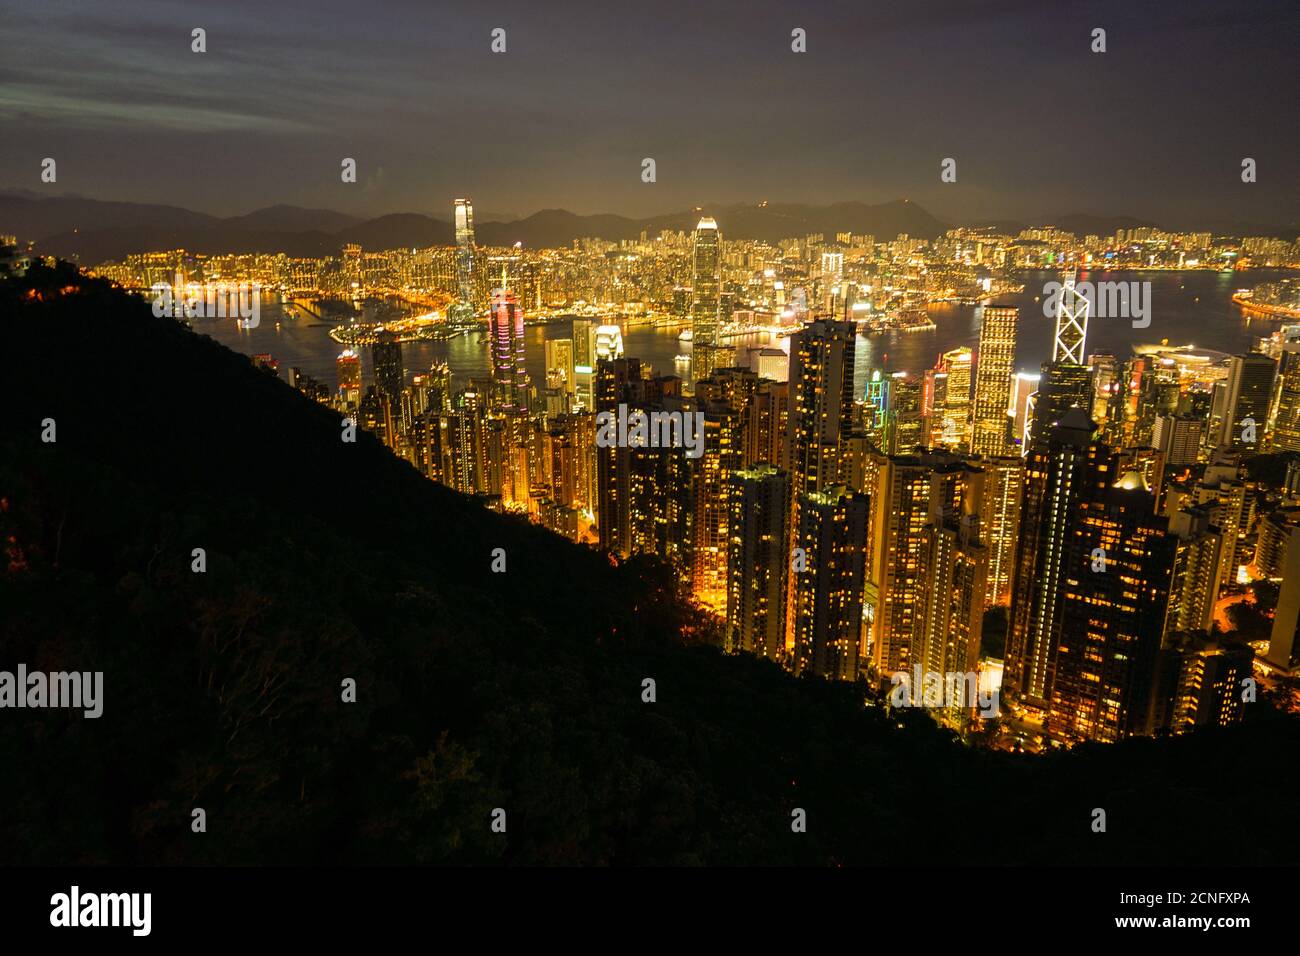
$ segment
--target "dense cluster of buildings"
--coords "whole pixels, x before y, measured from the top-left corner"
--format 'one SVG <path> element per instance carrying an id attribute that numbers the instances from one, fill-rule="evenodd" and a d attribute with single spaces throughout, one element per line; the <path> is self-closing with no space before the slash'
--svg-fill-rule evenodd
<path id="1" fill-rule="evenodd" d="M 1077 235 L 1047 225 L 1010 234 L 993 227 L 951 229 L 934 240 L 900 234 L 891 240 L 862 233 L 813 234 L 772 242 L 734 239 L 718 243 L 719 333 L 800 324 L 815 314 L 846 315 L 879 327 L 903 330 L 929 328 L 923 307 L 939 301 L 977 302 L 1016 288 L 1014 273 L 1034 269 L 1230 269 L 1300 266 L 1300 243 L 1267 237 L 1232 237 L 1203 233 L 1172 233 L 1149 227 L 1121 229 L 1111 236 Z M 306 257 L 271 254 L 192 255 L 182 250 L 143 253 L 96 265 L 93 271 L 129 288 L 147 289 L 183 276 L 187 282 L 253 284 L 289 297 L 336 297 L 395 296 L 423 309 L 437 309 L 452 328 L 481 324 L 492 291 L 506 272 L 507 285 L 530 316 L 578 314 L 668 324 L 694 320 L 694 258 L 701 253 L 696 231 L 667 229 L 625 240 L 575 239 L 568 247 L 543 249 L 476 247 L 472 202 L 460 198 L 453 207 L 455 245 L 375 251 L 347 243 L 336 256 Z"/>
<path id="2" fill-rule="evenodd" d="M 1089 302 L 1077 291 L 1073 269 L 1097 256 L 1149 266 L 1270 255 L 1298 258 L 1287 244 L 1223 250 L 1213 237 L 1135 230 L 1108 243 L 1042 229 L 1014 240 L 978 230 L 954 230 L 934 244 L 853 236 L 723 245 L 716 221 L 702 216 L 693 232 L 622 243 L 578 242 L 572 250 L 487 253 L 475 247 L 471 204 L 456 201 L 456 247 L 375 258 L 344 250 L 344 280 L 437 287 L 451 300 L 448 322 L 486 323 L 491 373 L 455 390 L 445 364 L 406 377 L 400 336 L 380 334 L 372 348 L 373 384 L 363 384 L 361 354 L 349 349 L 337 358 L 337 390 L 295 373 L 294 384 L 358 420 L 429 478 L 622 557 L 649 552 L 669 563 L 683 593 L 718 617 L 727 649 L 768 658 L 793 671 L 887 687 L 900 674 L 1000 676 L 1004 726 L 1033 746 L 1172 732 L 1241 719 L 1259 666 L 1288 675 L 1300 665 L 1300 547 L 1290 547 L 1300 523 L 1300 468 L 1279 488 L 1248 477 L 1247 461 L 1266 452 L 1300 452 L 1300 326 L 1284 326 L 1248 354 L 1229 356 L 1161 346 L 1126 356 L 1086 351 Z M 970 296 L 984 302 L 978 342 L 946 352 L 921 373 L 874 371 L 861 394 L 853 384 L 859 326 L 914 300 Z M 545 382 L 532 381 L 525 368 L 525 308 L 610 302 L 626 313 L 660 309 L 687 322 L 693 337 L 690 374 L 671 374 L 624 354 L 618 323 L 578 316 L 569 336 L 545 341 Z M 993 285 L 1016 268 L 1063 264 L 1050 359 L 1035 376 L 1015 372 L 1018 308 L 996 303 Z M 1252 576 L 1281 580 L 1282 593 L 1268 649 L 1235 643 L 1214 629 L 1216 604 Z M 692 458 L 670 444 L 598 441 L 600 417 L 628 411 L 700 413 L 704 451 Z M 726 330 L 766 312 L 790 330 L 790 346 L 738 364 Z M 986 616 L 994 608 L 1006 609 L 1006 651 L 998 663 L 980 653 Z M 960 731 L 980 724 L 972 702 L 945 697 L 934 716 Z"/>

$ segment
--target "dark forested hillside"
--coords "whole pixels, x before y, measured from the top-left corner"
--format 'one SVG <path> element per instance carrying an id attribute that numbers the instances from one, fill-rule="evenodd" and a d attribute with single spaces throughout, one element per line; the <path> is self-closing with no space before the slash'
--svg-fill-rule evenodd
<path id="1" fill-rule="evenodd" d="M 338 418 L 232 352 L 67 267 L 0 284 L 3 406 L 0 428 L 0 669 L 104 671 L 103 717 L 62 710 L 0 709 L 0 863 L 216 863 L 301 862 L 706 863 L 1297 862 L 1300 838 L 1290 824 L 1300 726 L 1261 708 L 1237 729 L 1033 758 L 967 749 L 914 713 L 899 725 L 849 687 L 793 678 L 761 661 L 726 657 L 704 644 L 705 624 L 671 598 L 668 580 L 652 564 L 621 564 L 478 505 L 424 479 L 368 436 L 342 443 Z M 1107 808 L 1108 833 L 1090 831 L 1091 808 Z M 791 833 L 793 808 L 807 810 L 808 833 Z M 490 572 L 490 551 L 505 548 L 507 573 Z M 655 678 L 658 702 L 642 703 L 642 678 Z M 207 573 L 191 572 L 192 549 L 206 549 Z M 193 808 L 207 811 L 207 833 L 190 831 Z M 507 833 L 492 833 L 490 815 L 506 809 Z M 342 702 L 343 679 L 356 679 L 357 702 Z M 41 442 L 42 420 L 54 419 L 57 441 Z"/>

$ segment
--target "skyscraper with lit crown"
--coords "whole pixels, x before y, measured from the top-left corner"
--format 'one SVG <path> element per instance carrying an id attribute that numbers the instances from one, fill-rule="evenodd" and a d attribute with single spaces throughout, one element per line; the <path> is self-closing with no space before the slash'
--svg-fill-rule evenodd
<path id="1" fill-rule="evenodd" d="M 339 393 L 344 401 L 356 404 L 359 400 L 362 388 L 362 364 L 360 355 L 354 349 L 345 349 L 336 359 L 336 369 Z"/>
<path id="2" fill-rule="evenodd" d="M 720 252 L 720 237 L 716 221 L 710 217 L 704 217 L 699 220 L 694 234 L 692 256 L 693 271 L 692 320 L 693 342 L 693 379 L 697 381 L 710 375 L 713 370 L 713 349 L 718 343 L 718 330 L 721 299 Z"/>
<path id="3" fill-rule="evenodd" d="M 1054 301 L 1055 324 L 1052 360 L 1043 364 L 1039 391 L 1029 398 L 1033 407 L 1028 424 L 1031 442 L 1047 435 L 1069 408 L 1077 407 L 1090 411 L 1092 403 L 1092 373 L 1086 362 L 1085 348 L 1090 302 L 1077 288 L 1074 273 L 1070 271 L 1062 274 L 1059 293 Z"/>
<path id="4" fill-rule="evenodd" d="M 475 242 L 472 201 L 466 198 L 454 200 L 454 213 L 456 252 L 456 276 L 459 298 L 449 309 L 452 322 L 459 325 L 474 325 L 475 307 Z"/>
<path id="5" fill-rule="evenodd" d="M 1070 271 L 1061 275 L 1061 286 L 1055 305 L 1055 330 L 1053 352 L 1053 362 L 1066 362 L 1078 365 L 1086 365 L 1085 347 L 1090 305 L 1088 299 L 1077 289 L 1074 272 Z"/>

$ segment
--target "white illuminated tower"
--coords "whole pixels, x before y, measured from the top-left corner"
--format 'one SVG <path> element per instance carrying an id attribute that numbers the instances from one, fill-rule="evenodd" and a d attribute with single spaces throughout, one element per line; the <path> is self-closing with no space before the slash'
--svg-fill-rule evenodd
<path id="1" fill-rule="evenodd" d="M 462 326 L 470 326 L 474 324 L 475 311 L 474 298 L 474 277 L 476 257 L 472 202 L 468 199 L 455 199 L 454 212 L 456 251 L 456 275 L 459 297 L 449 310 L 453 323 Z"/>
<path id="2" fill-rule="evenodd" d="M 1086 366 L 1085 345 L 1090 304 L 1087 298 L 1078 291 L 1073 270 L 1061 274 L 1061 288 L 1056 300 L 1055 315 L 1055 329 L 1052 362 L 1043 366 L 1045 387 L 1051 385 L 1055 371 L 1059 371 L 1061 366 Z M 1038 407 L 1051 392 L 1034 392 L 1029 398 L 1021 455 L 1027 455 L 1033 436 L 1033 423 L 1039 415 Z"/>
<path id="3" fill-rule="evenodd" d="M 1057 301 L 1055 316 L 1056 322 L 1052 362 L 1065 362 L 1081 365 L 1085 364 L 1085 343 L 1090 303 L 1076 288 L 1073 272 L 1062 274 L 1061 288 Z"/>

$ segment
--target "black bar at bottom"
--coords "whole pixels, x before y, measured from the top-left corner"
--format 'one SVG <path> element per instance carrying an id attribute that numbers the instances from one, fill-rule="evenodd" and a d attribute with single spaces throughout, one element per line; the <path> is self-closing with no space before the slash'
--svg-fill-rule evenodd
<path id="1" fill-rule="evenodd" d="M 1282 868 L 931 868 L 900 866 L 837 870 L 751 869 L 257 868 L 12 868 L 0 870 L 0 912 L 6 940 L 74 938 L 89 944 L 113 938 L 213 945 L 281 940 L 332 945 L 402 938 L 452 944 L 600 940 L 682 941 L 703 932 L 728 942 L 811 942 L 822 934 L 860 936 L 865 946 L 881 933 L 979 945 L 1000 940 L 1070 941 L 1095 938 L 1181 939 L 1193 933 L 1229 943 L 1259 930 L 1278 932 L 1289 920 L 1294 871 Z M 114 922 L 117 926 L 71 926 L 73 886 L 78 904 L 75 922 Z M 143 896 L 121 896 L 148 893 L 147 937 Z"/>

